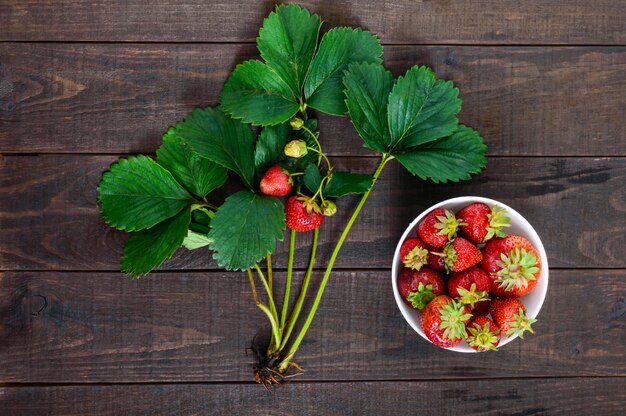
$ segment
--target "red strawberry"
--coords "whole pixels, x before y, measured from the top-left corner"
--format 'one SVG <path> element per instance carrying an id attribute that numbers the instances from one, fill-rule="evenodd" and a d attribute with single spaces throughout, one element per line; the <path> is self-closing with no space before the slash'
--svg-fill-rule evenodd
<path id="1" fill-rule="evenodd" d="M 321 208 L 311 199 L 307 197 L 294 195 L 288 199 L 285 207 L 286 223 L 289 228 L 299 232 L 304 232 L 312 230 L 320 226 L 324 219 Z"/>
<path id="2" fill-rule="evenodd" d="M 402 245 L 400 249 L 400 259 L 406 267 L 418 270 L 427 263 L 428 253 L 427 247 L 422 241 L 417 238 L 408 238 Z"/>
<path id="3" fill-rule="evenodd" d="M 534 334 L 534 332 L 531 327 L 532 323 L 534 323 L 538 320 L 527 317 L 525 308 L 521 301 L 517 299 L 496 299 L 491 302 L 490 313 L 494 321 L 504 333 L 511 336 L 516 335 L 523 339 L 523 333 L 527 330 Z"/>
<path id="4" fill-rule="evenodd" d="M 537 284 L 541 271 L 541 260 L 538 252 L 526 238 L 515 235 L 510 235 L 502 239 L 495 239 L 487 243 L 483 250 L 483 260 L 480 267 L 489 272 L 492 281 L 491 292 L 500 297 L 515 298 L 523 296 L 531 291 Z"/>
<path id="5" fill-rule="evenodd" d="M 427 267 L 423 267 L 418 271 L 405 268 L 398 274 L 398 289 L 403 300 L 410 306 L 416 309 L 421 310 L 433 299 L 437 296 L 445 293 L 445 285 L 443 279 L 440 274 Z"/>
<path id="6" fill-rule="evenodd" d="M 468 239 L 476 244 L 480 244 L 488 241 L 495 236 L 504 237 L 505 235 L 502 231 L 502 227 L 509 227 L 509 218 L 505 216 L 505 210 L 496 206 L 490 207 L 483 203 L 477 202 L 469 205 L 460 210 L 456 215 L 457 219 L 465 223 L 459 227 L 459 231 Z"/>
<path id="7" fill-rule="evenodd" d="M 444 256 L 436 254 L 437 249 L 429 246 L 428 249 L 428 253 L 427 262 L 428 266 L 435 270 L 443 271 L 446 270 L 445 261 Z"/>
<path id="8" fill-rule="evenodd" d="M 263 194 L 274 196 L 285 196 L 291 191 L 293 182 L 288 172 L 279 166 L 273 166 L 266 171 L 261 180 L 260 184 L 260 188 Z"/>
<path id="9" fill-rule="evenodd" d="M 481 315 L 487 315 L 489 312 L 490 306 L 492 302 L 492 300 L 491 299 L 487 299 L 476 303 L 473 309 L 472 310 L 472 314 L 476 316 Z"/>
<path id="10" fill-rule="evenodd" d="M 481 251 L 471 242 L 461 237 L 458 237 L 444 247 L 443 254 L 447 270 L 454 272 L 459 272 L 467 269 L 480 263 L 482 259 Z"/>
<path id="11" fill-rule="evenodd" d="M 452 273 L 447 283 L 448 293 L 451 297 L 456 298 L 463 304 L 468 305 L 473 311 L 479 303 L 483 303 L 489 299 L 489 293 L 491 282 L 488 273 L 478 267 L 475 266 L 460 272 Z"/>
<path id="12" fill-rule="evenodd" d="M 485 316 L 475 316 L 466 326 L 468 333 L 466 340 L 473 349 L 480 352 L 491 350 L 497 351 L 497 346 L 499 343 L 501 336 L 501 330 L 492 320 Z"/>
<path id="13" fill-rule="evenodd" d="M 456 236 L 458 227 L 463 223 L 456 219 L 453 212 L 442 208 L 437 208 L 427 214 L 418 225 L 418 236 L 426 243 L 434 247 L 439 248 L 443 247 L 449 240 L 453 240 Z"/>
<path id="14" fill-rule="evenodd" d="M 465 323 L 472 317 L 468 307 L 455 301 L 447 295 L 440 295 L 431 301 L 420 313 L 420 323 L 422 328 L 428 339 L 436 345 L 446 348 L 458 345 L 467 334 L 465 327 Z"/>

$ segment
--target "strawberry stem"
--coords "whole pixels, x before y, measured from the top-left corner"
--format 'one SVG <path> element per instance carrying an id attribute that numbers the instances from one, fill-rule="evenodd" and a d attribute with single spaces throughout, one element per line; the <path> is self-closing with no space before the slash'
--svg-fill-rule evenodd
<path id="1" fill-rule="evenodd" d="M 311 324 L 316 313 L 337 257 L 342 246 L 349 232 L 371 192 L 380 174 L 387 162 L 395 158 L 391 155 L 384 153 L 379 164 L 374 173 L 372 183 L 368 190 L 364 193 L 348 222 L 335 246 L 316 295 L 314 302 L 303 326 L 298 335 L 280 364 L 279 371 L 283 372 L 288 369 L 291 359 L 298 348 Z"/>
<path id="2" fill-rule="evenodd" d="M 293 266 L 295 249 L 296 231 L 292 229 L 290 235 L 290 243 L 288 264 L 287 275 L 285 286 L 284 298 L 282 308 L 280 322 L 280 329 L 284 328 L 289 302 L 290 293 L 293 271 Z"/>
<path id="3" fill-rule="evenodd" d="M 254 266 L 258 274 L 260 279 L 262 282 L 268 296 L 269 306 L 270 306 L 270 310 L 275 320 L 278 321 L 278 316 L 277 311 L 271 290 L 267 281 L 260 267 L 256 263 Z"/>
<path id="4" fill-rule="evenodd" d="M 269 320 L 271 325 L 272 331 L 272 338 L 267 352 L 268 356 L 272 355 L 276 350 L 279 346 L 281 342 L 281 337 L 280 332 L 277 321 L 272 313 L 268 307 L 259 300 L 255 285 L 254 280 L 253 274 L 250 268 L 247 268 L 247 272 L 253 294 L 254 301 L 257 307 L 258 307 L 265 313 Z"/>
<path id="5" fill-rule="evenodd" d="M 311 278 L 316 255 L 316 251 L 318 243 L 319 227 L 313 230 L 313 239 L 311 247 L 311 254 L 308 268 L 303 280 L 299 296 L 295 304 L 291 314 L 286 324 L 286 328 L 283 332 L 282 342 L 280 346 L 281 351 L 284 349 L 290 336 L 297 321 L 303 305 Z"/>
<path id="6" fill-rule="evenodd" d="M 271 252 L 267 250 L 266 261 L 267 270 L 268 278 L 268 283 L 270 294 L 270 295 L 273 299 L 273 280 L 272 265 L 272 261 Z"/>

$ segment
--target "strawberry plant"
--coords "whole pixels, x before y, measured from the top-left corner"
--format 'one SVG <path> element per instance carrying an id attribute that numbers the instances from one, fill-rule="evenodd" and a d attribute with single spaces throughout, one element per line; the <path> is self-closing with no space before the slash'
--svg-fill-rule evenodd
<path id="1" fill-rule="evenodd" d="M 254 368 L 255 380 L 267 387 L 287 380 L 298 367 L 292 360 L 313 320 L 340 249 L 385 166 L 394 159 L 415 176 L 439 182 L 466 180 L 485 166 L 486 145 L 474 129 L 460 124 L 456 116 L 462 107 L 457 90 L 450 81 L 439 80 L 428 67 L 414 66 L 396 80 L 382 64 L 382 47 L 377 37 L 367 31 L 345 27 L 329 29 L 320 39 L 321 18 L 296 5 L 280 5 L 264 21 L 256 42 L 261 58 L 245 61 L 234 68 L 221 91 L 219 107 L 198 108 L 166 132 L 155 158 L 141 155 L 119 160 L 103 175 L 99 188 L 99 201 L 103 218 L 112 227 L 130 233 L 121 261 L 121 270 L 135 277 L 145 275 L 168 259 L 178 248 L 210 250 L 217 265 L 227 270 L 241 270 L 248 277 L 254 302 L 268 319 L 272 336 L 266 348 L 254 347 L 260 361 Z M 371 175 L 336 171 L 323 148 L 313 110 L 337 116 L 348 116 L 367 148 L 381 155 L 379 164 Z M 336 243 L 309 311 L 301 317 L 314 266 L 319 230 L 324 218 L 337 212 L 336 199 L 348 194 L 362 194 Z M 312 232 L 309 265 L 302 278 L 298 296 L 290 307 L 296 237 L 304 232 Z M 283 299 L 276 298 L 271 254 L 289 226 L 289 257 Z M 241 181 L 238 190 L 224 198 L 216 192 L 229 178 Z M 415 253 L 412 262 L 426 262 Z"/>

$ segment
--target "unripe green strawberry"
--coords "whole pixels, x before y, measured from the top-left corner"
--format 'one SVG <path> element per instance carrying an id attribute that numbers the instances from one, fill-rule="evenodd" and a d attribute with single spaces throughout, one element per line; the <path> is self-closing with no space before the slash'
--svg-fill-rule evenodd
<path id="1" fill-rule="evenodd" d="M 285 155 L 291 157 L 296 158 L 300 158 L 304 156 L 308 153 L 307 146 L 306 142 L 302 140 L 292 140 L 285 145 L 284 150 Z"/>

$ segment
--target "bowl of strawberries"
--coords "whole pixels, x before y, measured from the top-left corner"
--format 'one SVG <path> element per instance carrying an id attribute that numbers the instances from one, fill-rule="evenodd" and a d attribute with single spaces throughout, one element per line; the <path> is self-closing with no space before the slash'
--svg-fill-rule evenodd
<path id="1" fill-rule="evenodd" d="M 454 198 L 438 203 L 422 213 L 406 228 L 395 250 L 392 268 L 392 285 L 395 298 L 401 313 L 413 329 L 430 342 L 443 348 L 459 352 L 480 352 L 498 349 L 518 337 L 523 338 L 526 333 L 535 333 L 532 327 L 544 301 L 548 284 L 548 262 L 544 247 L 536 231 L 524 217 L 512 208 L 500 202 L 488 198 L 468 196 Z"/>

